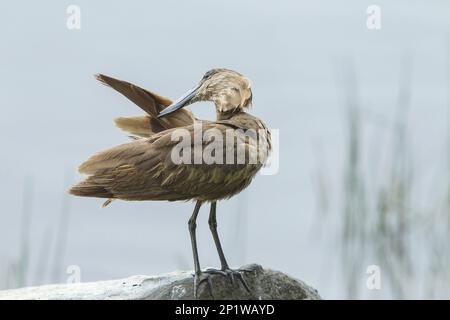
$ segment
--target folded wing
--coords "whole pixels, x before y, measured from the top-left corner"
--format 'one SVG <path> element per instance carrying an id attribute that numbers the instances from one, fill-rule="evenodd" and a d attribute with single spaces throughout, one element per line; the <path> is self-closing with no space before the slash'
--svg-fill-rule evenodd
<path id="1" fill-rule="evenodd" d="M 176 164 L 173 160 L 173 149 L 180 141 L 172 139 L 172 132 L 177 129 L 171 129 L 156 134 L 150 138 L 137 140 L 108 149 L 93 156 L 80 166 L 79 172 L 89 175 L 86 179 L 70 189 L 70 193 L 79 196 L 131 200 L 187 200 L 191 199 L 202 200 L 217 200 L 229 197 L 240 191 L 248 185 L 261 166 L 260 164 L 238 164 L 214 163 L 208 164 L 204 162 L 197 164 Z M 215 129 L 225 134 L 225 130 L 230 129 L 227 125 L 212 123 L 206 123 L 202 130 Z M 194 132 L 194 125 L 183 127 L 191 138 L 190 152 L 194 153 L 195 143 L 193 138 Z M 254 146 L 249 145 L 244 139 L 236 139 L 236 144 L 244 145 L 250 152 L 254 152 Z M 228 144 L 218 145 L 225 161 Z M 212 140 L 207 141 L 200 141 L 203 152 L 210 145 Z M 217 147 L 215 152 L 220 151 Z"/>

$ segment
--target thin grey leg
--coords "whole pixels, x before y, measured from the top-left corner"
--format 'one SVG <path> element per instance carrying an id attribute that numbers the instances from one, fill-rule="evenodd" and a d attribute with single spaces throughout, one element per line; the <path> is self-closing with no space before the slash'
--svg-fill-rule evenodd
<path id="1" fill-rule="evenodd" d="M 190 235 L 193 254 L 194 262 L 194 268 L 195 272 L 194 277 L 194 288 L 193 290 L 194 294 L 194 298 L 197 299 L 198 295 L 198 290 L 202 282 L 207 282 L 210 293 L 214 300 L 212 285 L 212 281 L 208 274 L 204 274 L 201 270 L 199 261 L 197 244 L 196 235 L 196 221 L 202 202 L 197 200 L 193 213 L 188 222 L 188 224 Z"/>
<path id="2" fill-rule="evenodd" d="M 208 221 L 209 225 L 217 250 L 221 264 L 221 270 L 225 270 L 229 269 L 229 267 L 224 254 L 220 241 L 217 230 L 216 209 L 216 201 L 215 201 L 211 203 L 209 219 Z"/>
<path id="3" fill-rule="evenodd" d="M 237 277 L 244 286 L 247 291 L 250 292 L 250 289 L 241 272 L 241 270 L 234 270 L 230 269 L 226 260 L 218 234 L 217 230 L 216 207 L 217 206 L 216 201 L 211 203 L 209 220 L 208 221 L 209 225 L 215 244 L 220 259 L 221 265 L 221 270 L 209 269 L 206 272 L 214 274 L 214 273 L 223 275 L 228 277 L 233 284 L 235 282 L 234 278 Z"/>
<path id="4" fill-rule="evenodd" d="M 196 236 L 196 220 L 202 203 L 201 201 L 197 201 L 193 213 L 188 222 L 188 224 L 190 235 L 193 254 L 194 262 L 195 274 L 200 274 L 201 269 L 200 268 L 197 245 Z"/>

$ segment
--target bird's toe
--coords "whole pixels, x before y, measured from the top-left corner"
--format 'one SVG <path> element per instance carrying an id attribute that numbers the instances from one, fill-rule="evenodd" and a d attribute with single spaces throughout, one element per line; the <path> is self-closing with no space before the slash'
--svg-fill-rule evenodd
<path id="1" fill-rule="evenodd" d="M 214 274 L 218 274 L 226 277 L 230 280 L 232 284 L 234 284 L 236 278 L 240 281 L 245 288 L 247 292 L 251 293 L 251 291 L 242 273 L 254 271 L 253 270 L 235 269 L 226 268 L 220 269 L 215 269 L 211 268 L 206 270 L 205 269 L 205 273 Z"/>
<path id="2" fill-rule="evenodd" d="M 210 274 L 206 272 L 199 272 L 201 273 L 194 274 L 194 289 L 193 287 L 194 295 L 194 299 L 198 299 L 200 291 L 199 290 L 201 285 L 204 283 L 208 286 L 208 290 L 213 300 L 214 299 L 215 299 L 213 291 L 212 279 Z"/>

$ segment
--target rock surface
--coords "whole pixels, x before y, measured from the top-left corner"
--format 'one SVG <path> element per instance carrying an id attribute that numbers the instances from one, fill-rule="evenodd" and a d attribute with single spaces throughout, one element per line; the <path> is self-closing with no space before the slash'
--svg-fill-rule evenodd
<path id="1" fill-rule="evenodd" d="M 152 276 L 146 276 L 140 275 L 118 280 L 114 280 L 85 283 L 48 285 L 0 291 L 0 299 L 61 299 L 65 300 L 82 299 L 120 299 L 146 300 L 157 299 L 182 300 L 193 299 L 193 279 L 192 272 L 175 272 L 162 275 Z M 251 290 L 249 294 L 237 278 L 233 284 L 229 278 L 217 274 L 211 275 L 214 295 L 215 299 L 321 299 L 317 291 L 304 283 L 281 272 L 265 269 L 258 265 L 249 265 L 242 268 L 250 270 L 243 274 Z M 206 283 L 199 288 L 199 299 L 212 299 Z"/>

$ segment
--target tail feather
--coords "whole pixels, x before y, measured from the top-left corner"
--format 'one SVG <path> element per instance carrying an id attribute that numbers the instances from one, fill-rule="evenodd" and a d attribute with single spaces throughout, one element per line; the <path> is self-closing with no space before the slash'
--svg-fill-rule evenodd
<path id="1" fill-rule="evenodd" d="M 113 194 L 104 187 L 100 185 L 96 185 L 96 184 L 91 182 L 90 183 L 89 178 L 74 186 L 69 189 L 69 193 L 76 196 L 85 197 L 111 198 L 113 198 Z"/>

